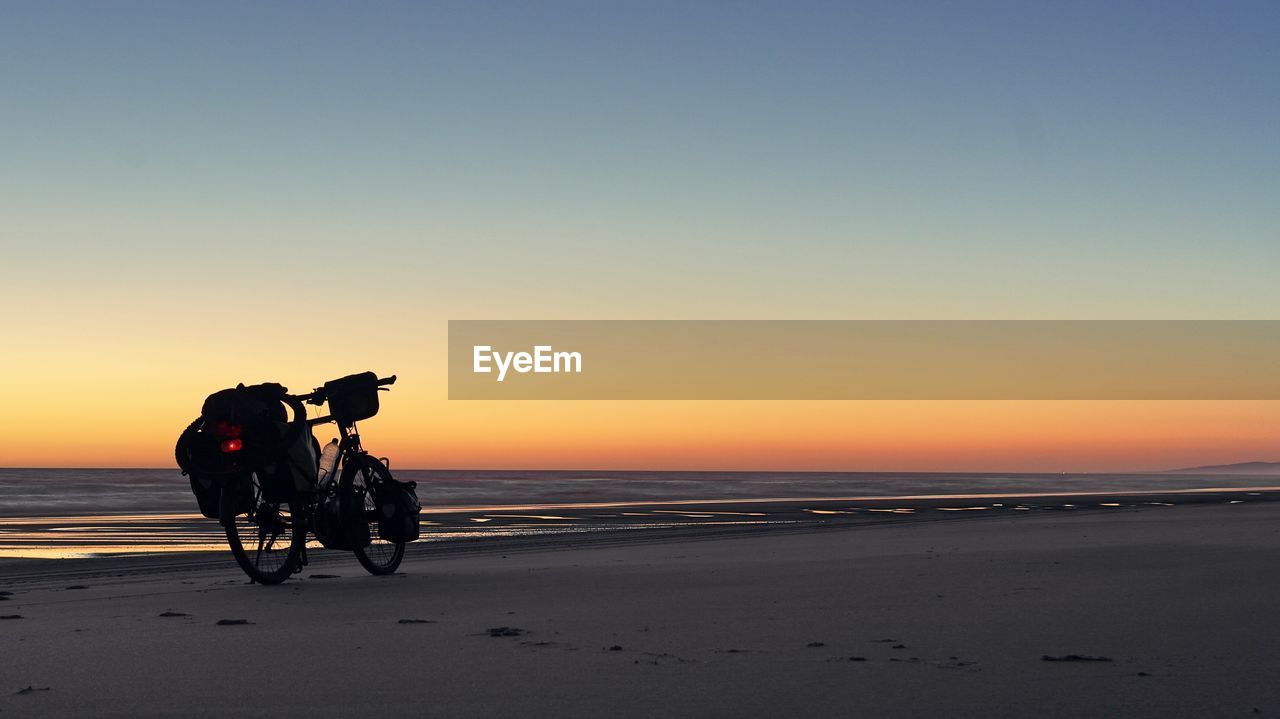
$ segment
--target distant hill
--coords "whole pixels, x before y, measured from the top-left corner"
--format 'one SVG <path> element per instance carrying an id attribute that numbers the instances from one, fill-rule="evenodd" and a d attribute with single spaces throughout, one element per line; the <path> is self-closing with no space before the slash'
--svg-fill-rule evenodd
<path id="1" fill-rule="evenodd" d="M 1231 464 L 1204 466 L 1170 470 L 1166 473 L 1175 474 L 1186 474 L 1190 473 L 1201 474 L 1248 475 L 1280 475 L 1280 462 L 1272 462 L 1255 461 Z"/>

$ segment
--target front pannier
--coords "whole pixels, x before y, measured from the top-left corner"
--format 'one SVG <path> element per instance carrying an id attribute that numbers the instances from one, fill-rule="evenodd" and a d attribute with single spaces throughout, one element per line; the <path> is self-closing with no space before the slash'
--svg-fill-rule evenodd
<path id="1" fill-rule="evenodd" d="M 358 547 L 367 547 L 370 543 L 368 522 L 351 507 L 344 506 L 341 495 L 333 493 L 323 497 L 318 510 L 316 536 L 324 547 L 337 550 L 350 551 Z"/>
<path id="2" fill-rule="evenodd" d="M 416 482 L 404 482 L 388 479 L 378 484 L 375 497 L 378 511 L 378 534 L 381 539 L 393 542 L 411 542 L 419 539 L 419 521 L 421 506 L 415 491 Z"/>
<path id="3" fill-rule="evenodd" d="M 379 410 L 377 375 L 372 372 L 365 372 L 326 382 L 323 388 L 327 396 L 331 416 L 340 424 L 349 424 L 376 416 Z"/>

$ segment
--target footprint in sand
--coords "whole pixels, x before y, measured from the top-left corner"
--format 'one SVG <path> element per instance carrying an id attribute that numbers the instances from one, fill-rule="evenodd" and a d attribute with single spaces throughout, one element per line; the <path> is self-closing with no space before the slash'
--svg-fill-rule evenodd
<path id="1" fill-rule="evenodd" d="M 35 687 L 32 685 L 28 685 L 28 686 L 19 690 L 14 694 L 19 695 L 25 695 L 40 692 L 46 692 L 52 689 L 49 687 Z"/>
<path id="2" fill-rule="evenodd" d="M 1041 660 L 1048 662 L 1110 662 L 1114 661 L 1110 657 L 1089 655 L 1071 654 L 1066 655 L 1042 655 Z"/>

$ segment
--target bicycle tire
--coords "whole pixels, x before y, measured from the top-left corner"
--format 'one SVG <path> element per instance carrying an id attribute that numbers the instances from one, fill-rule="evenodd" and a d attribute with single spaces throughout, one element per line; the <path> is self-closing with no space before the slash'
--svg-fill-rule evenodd
<path id="1" fill-rule="evenodd" d="M 405 548 L 405 542 L 392 542 L 378 538 L 377 523 L 378 510 L 370 488 L 379 481 L 393 479 L 390 470 L 382 462 L 367 454 L 362 454 L 354 457 L 344 465 L 338 488 L 345 516 L 356 514 L 363 525 L 348 526 L 347 530 L 350 543 L 358 561 L 372 575 L 390 575 L 397 570 L 403 559 Z"/>
<path id="2" fill-rule="evenodd" d="M 261 487 L 257 486 L 252 474 L 224 482 L 220 502 L 220 522 L 224 528 L 231 551 L 238 565 L 252 581 L 265 585 L 279 584 L 286 580 L 298 565 L 306 540 L 306 523 L 299 508 L 288 502 L 270 503 L 263 501 Z M 248 512 L 242 512 L 242 484 L 249 481 L 253 495 Z M 248 538 L 255 546 L 247 550 L 241 536 L 242 530 L 249 531 L 255 527 L 259 536 Z M 287 531 L 287 542 L 279 545 L 284 550 L 274 549 L 278 538 Z M 288 517 L 283 515 L 281 508 L 288 504 Z M 267 556 L 262 555 L 266 541 Z M 236 519 L 242 515 L 246 516 L 243 522 Z M 270 533 L 269 541 L 264 532 Z"/>

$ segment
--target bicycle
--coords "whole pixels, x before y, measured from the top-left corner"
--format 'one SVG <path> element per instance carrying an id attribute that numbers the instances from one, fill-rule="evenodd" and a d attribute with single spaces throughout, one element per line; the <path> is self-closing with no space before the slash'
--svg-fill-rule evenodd
<path id="1" fill-rule="evenodd" d="M 180 468 L 190 476 L 204 515 L 212 515 L 212 497 L 202 496 L 196 484 L 213 477 L 218 492 L 216 516 L 223 527 L 234 559 L 251 580 L 263 584 L 280 584 L 307 564 L 307 536 L 310 532 L 327 548 L 353 551 L 360 564 L 373 575 L 393 574 L 403 559 L 406 542 L 417 538 L 417 501 L 413 483 L 396 482 L 385 460 L 373 457 L 363 447 L 355 422 L 372 417 L 378 410 L 377 391 L 387 391 L 397 377 L 379 378 L 369 372 L 332 380 L 306 395 L 292 395 L 278 385 L 243 386 L 212 395 L 204 411 L 180 436 L 175 453 Z M 316 464 L 310 472 L 296 456 L 299 438 L 312 427 L 332 422 L 338 427 L 340 438 L 332 467 L 319 482 L 312 483 L 320 463 L 318 442 L 309 437 Z M 408 488 L 408 516 L 396 518 L 398 494 Z M 308 420 L 305 405 L 329 405 L 329 414 Z M 209 404 L 220 395 L 236 392 L 219 406 L 236 408 L 229 412 L 209 411 Z M 293 413 L 281 431 L 282 405 Z M 387 529 L 392 520 L 402 522 L 399 533 Z"/>

